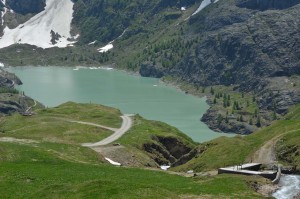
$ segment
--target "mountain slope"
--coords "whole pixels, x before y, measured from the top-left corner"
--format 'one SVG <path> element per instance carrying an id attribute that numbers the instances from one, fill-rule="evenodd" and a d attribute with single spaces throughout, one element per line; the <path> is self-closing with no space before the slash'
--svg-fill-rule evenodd
<path id="1" fill-rule="evenodd" d="M 36 12 L 41 11 L 29 20 L 13 29 L 9 29 L 8 27 L 5 27 L 3 36 L 0 40 L 0 48 L 6 47 L 16 43 L 23 44 L 29 44 L 34 45 L 38 47 L 44 48 L 48 48 L 56 46 L 59 47 L 65 47 L 74 42 L 70 42 L 72 38 L 70 34 L 71 28 L 71 24 L 73 12 L 73 3 L 69 0 L 56 1 L 54 0 L 47 0 L 45 6 L 44 10 L 26 10 L 26 7 L 16 6 L 19 4 L 11 4 L 11 9 L 15 8 L 18 13 L 22 14 L 28 12 Z"/>
<path id="2" fill-rule="evenodd" d="M 22 84 L 18 77 L 0 68 L 0 117 L 12 114 L 16 112 L 20 113 L 24 113 L 31 107 L 36 103 L 31 98 L 26 96 L 15 89 L 15 86 L 18 85 Z M 41 107 L 41 105 L 37 103 L 38 107 Z"/>
<path id="3" fill-rule="evenodd" d="M 80 34 L 77 43 L 64 49 L 37 49 L 34 53 L 31 46 L 25 45 L 14 45 L 7 48 L 0 49 L 0 61 L 14 65 L 91 65 L 112 64 L 118 68 L 139 72 L 142 76 L 163 78 L 181 83 L 187 83 L 197 90 L 203 90 L 207 87 L 216 87 L 223 86 L 231 89 L 234 95 L 238 92 L 252 95 L 256 104 L 256 110 L 247 110 L 246 104 L 237 110 L 234 110 L 232 101 L 225 111 L 211 110 L 206 114 L 211 126 L 218 130 L 243 133 L 254 132 L 248 126 L 253 124 L 253 120 L 263 119 L 259 126 L 269 125 L 271 121 L 281 117 L 286 114 L 289 107 L 300 102 L 300 81 L 299 74 L 300 48 L 298 40 L 300 36 L 299 26 L 300 2 L 296 0 L 281 1 L 277 0 L 219 0 L 212 3 L 208 1 L 186 0 L 175 1 L 167 0 L 120 1 L 116 0 L 109 1 L 99 0 L 75 0 L 72 24 L 71 30 L 72 35 Z M 50 38 L 53 42 L 48 46 L 66 46 L 68 35 L 60 38 L 60 33 L 56 34 L 56 29 L 52 33 L 52 38 L 49 36 L 52 29 L 45 29 L 48 43 Z M 242 120 L 241 125 L 229 125 L 222 122 L 216 125 L 211 123 L 219 118 L 226 118 L 230 112 L 237 118 L 245 117 L 246 121 Z M 12 15 L 10 11 L 4 15 L 4 25 L 11 27 L 19 18 L 26 19 L 35 13 L 24 15 L 8 20 Z M 218 91 L 210 96 L 210 103 L 217 97 Z M 17 32 L 22 32 L 19 25 Z M 103 46 L 111 48 L 102 50 Z M 11 56 L 17 51 L 17 56 Z M 58 43 L 59 39 L 65 42 Z"/>

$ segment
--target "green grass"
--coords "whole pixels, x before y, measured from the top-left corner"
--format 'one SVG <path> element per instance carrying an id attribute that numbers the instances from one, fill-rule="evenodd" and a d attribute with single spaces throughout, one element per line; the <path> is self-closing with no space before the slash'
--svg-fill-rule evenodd
<path id="1" fill-rule="evenodd" d="M 176 137 L 177 139 L 182 141 L 187 145 L 195 146 L 195 144 L 192 140 L 191 138 L 181 132 L 176 128 L 166 124 L 162 122 L 156 121 L 146 120 L 141 117 L 137 115 L 137 116 L 134 117 L 134 124 L 132 128 L 117 141 L 127 146 L 133 146 L 138 148 L 142 148 L 142 143 L 152 142 L 153 140 L 152 138 L 155 136 L 172 137 Z"/>
<path id="2" fill-rule="evenodd" d="M 78 104 L 69 102 L 54 108 L 37 110 L 33 116 L 27 117 L 17 114 L 15 114 L 9 117 L 4 117 L 0 118 L 0 137 L 12 137 L 24 139 L 32 139 L 40 141 L 71 144 L 79 144 L 87 142 L 95 142 L 100 140 L 109 136 L 113 132 L 98 127 L 70 122 L 71 121 L 84 121 L 97 124 L 106 125 L 104 126 L 119 128 L 121 125 L 122 120 L 120 117 L 121 114 L 119 110 L 98 105 L 88 104 Z"/>
<path id="3" fill-rule="evenodd" d="M 176 170 L 181 170 L 185 171 L 188 170 L 193 169 L 197 171 L 205 171 L 215 169 L 221 167 L 243 163 L 250 162 L 252 154 L 259 149 L 259 147 L 269 140 L 277 136 L 283 136 L 282 141 L 279 141 L 281 149 L 277 149 L 282 152 L 282 150 L 290 146 L 296 147 L 299 152 L 300 145 L 296 143 L 300 143 L 300 138 L 299 134 L 300 128 L 300 123 L 298 118 L 294 116 L 298 114 L 296 110 L 299 110 L 299 105 L 292 110 L 295 110 L 294 112 L 287 116 L 287 118 L 291 117 L 295 119 L 291 120 L 283 120 L 274 122 L 271 126 L 263 128 L 263 129 L 248 136 L 237 136 L 233 138 L 221 137 L 206 143 L 203 143 L 200 147 L 205 149 L 204 152 L 184 165 L 177 167 Z M 299 158 L 295 158 L 293 164 L 300 166 Z M 298 154 L 292 153 L 291 156 L 294 157 Z M 284 164 L 290 164 L 286 161 L 282 160 Z"/>
<path id="4" fill-rule="evenodd" d="M 120 117 L 121 116 L 121 112 L 119 110 L 112 108 L 100 105 L 90 104 L 82 104 L 71 102 L 67 102 L 57 107 L 49 109 L 42 109 L 37 113 L 41 116 L 45 115 L 48 117 L 54 117 L 72 119 L 72 120 L 89 122 L 107 126 L 110 127 L 118 128 L 121 126 L 122 120 Z"/>
<path id="5" fill-rule="evenodd" d="M 300 161 L 300 155 L 299 157 L 300 149 L 300 128 L 299 130 L 292 132 L 282 137 L 282 139 L 277 143 L 276 148 L 277 154 L 281 161 L 281 163 L 286 164 L 292 166 L 296 166 L 299 171 Z"/>
<path id="6" fill-rule="evenodd" d="M 12 137 L 24 139 L 32 139 L 40 141 L 53 142 L 58 143 L 62 143 L 79 144 L 87 142 L 94 142 L 102 139 L 109 136 L 113 132 L 97 127 L 80 124 L 73 123 L 56 118 L 44 116 L 35 115 L 31 117 L 26 117 L 16 114 L 12 116 L 1 120 L 0 137 Z"/>
<path id="7" fill-rule="evenodd" d="M 94 165 L 68 161 L 56 156 L 50 152 L 42 149 L 39 147 L 7 143 L 0 145 L 0 151 L 5 152 L 10 151 L 9 155 L 15 158 L 7 160 L 2 160 L 0 170 L 0 193 L 2 198 L 159 198 L 178 198 L 206 196 L 213 198 L 234 198 L 238 196 L 241 198 L 262 198 L 256 193 L 250 189 L 244 177 L 236 176 L 223 176 L 200 178 L 189 178 L 172 175 L 162 172 L 139 169 L 119 168 L 103 164 Z"/>
<path id="8" fill-rule="evenodd" d="M 108 121 L 110 117 L 119 118 L 119 111 L 98 105 L 66 103 L 58 107 L 44 110 L 38 110 L 36 115 L 29 117 L 17 115 L 1 118 L 1 130 L 0 137 L 10 137 L 36 141 L 34 142 L 25 142 L 18 140 L 11 142 L 0 142 L 0 194 L 2 198 L 188 198 L 196 198 L 200 197 L 219 198 L 261 198 L 256 192 L 249 187 L 249 180 L 242 176 L 234 176 L 224 175 L 212 177 L 202 177 L 190 178 L 173 175 L 160 171 L 121 167 L 117 168 L 108 164 L 101 155 L 88 148 L 80 146 L 83 141 L 99 141 L 105 133 L 102 129 L 68 122 L 60 119 L 75 119 L 88 121 L 92 120 L 107 124 L 118 124 L 118 119 Z M 160 122 L 145 120 L 137 115 L 134 119 L 134 127 L 118 141 L 139 158 L 147 158 L 141 148 L 143 143 L 153 142 L 153 136 L 175 137 L 187 145 L 193 147 L 197 146 L 194 142 L 175 128 Z M 87 112 L 95 110 L 93 114 Z"/>

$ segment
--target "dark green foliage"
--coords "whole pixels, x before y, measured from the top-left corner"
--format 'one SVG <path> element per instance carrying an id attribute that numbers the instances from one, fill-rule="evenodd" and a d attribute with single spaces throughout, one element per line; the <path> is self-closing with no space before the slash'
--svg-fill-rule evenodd
<path id="1" fill-rule="evenodd" d="M 257 127 L 261 127 L 261 120 L 259 115 L 257 118 L 256 125 Z"/>
<path id="2" fill-rule="evenodd" d="M 238 101 L 234 101 L 233 108 L 233 110 L 240 110 L 239 102 Z"/>
<path id="3" fill-rule="evenodd" d="M 251 125 L 253 125 L 253 120 L 254 119 L 250 118 L 249 123 Z"/>
<path id="4" fill-rule="evenodd" d="M 210 90 L 211 95 L 214 95 L 214 91 L 215 92 L 212 86 Z"/>
<path id="5" fill-rule="evenodd" d="M 161 10 L 170 7 L 177 7 L 191 5 L 195 3 L 195 0 L 183 0 L 179 1 L 163 0 L 155 0 L 153 1 L 145 0 L 74 0 L 75 4 L 74 9 L 74 17 L 73 22 L 79 29 L 81 37 L 80 36 L 81 43 L 87 43 L 96 40 L 103 42 L 108 42 L 118 37 L 127 28 L 131 25 L 132 33 L 135 34 L 142 31 L 143 27 L 148 20 Z M 136 23 L 141 23 L 136 30 L 133 30 Z M 174 13 L 168 13 L 170 14 L 174 17 Z"/>
<path id="6" fill-rule="evenodd" d="M 0 93 L 11 93 L 16 94 L 20 92 L 14 88 L 12 88 L 0 87 Z"/>

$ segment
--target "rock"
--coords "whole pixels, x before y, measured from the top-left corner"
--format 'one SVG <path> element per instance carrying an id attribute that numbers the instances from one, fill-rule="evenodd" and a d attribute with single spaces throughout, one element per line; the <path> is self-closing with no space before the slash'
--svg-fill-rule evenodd
<path id="1" fill-rule="evenodd" d="M 21 85 L 22 83 L 20 79 L 14 74 L 8 72 L 2 69 L 0 69 L 0 87 L 5 87 L 10 88 L 15 86 L 13 85 Z"/>
<path id="2" fill-rule="evenodd" d="M 213 108 L 210 108 L 203 116 L 201 119 L 201 121 L 206 123 L 211 129 L 217 132 L 232 133 L 247 135 L 253 133 L 253 132 L 258 129 L 256 127 L 245 122 L 240 122 L 235 119 L 229 119 L 229 121 L 230 122 L 226 123 L 224 118 L 220 123 L 218 120 L 218 115 L 219 115 L 218 111 Z"/>
<path id="3" fill-rule="evenodd" d="M 300 0 L 283 0 L 285 1 L 279 0 L 239 0 L 239 2 L 241 2 L 236 5 L 242 8 L 254 9 L 263 11 L 271 9 L 286 9 L 300 3 Z"/>
<path id="4" fill-rule="evenodd" d="M 143 144 L 143 150 L 147 152 L 150 157 L 159 165 L 171 165 L 172 167 L 181 165 L 187 162 L 193 158 L 199 152 L 195 147 L 194 149 L 187 145 L 179 139 L 175 137 L 169 137 L 153 136 L 152 138 L 153 142 Z"/>
<path id="5" fill-rule="evenodd" d="M 25 15 L 31 13 L 38 13 L 44 10 L 44 9 L 46 5 L 46 0 L 7 0 L 6 3 L 11 9 L 18 13 Z"/>
<path id="6" fill-rule="evenodd" d="M 152 62 L 147 62 L 149 61 L 145 62 L 141 64 L 139 72 L 141 76 L 145 77 L 149 77 L 160 78 L 164 75 L 163 68 L 160 68 Z"/>
<path id="7" fill-rule="evenodd" d="M 9 115 L 16 112 L 20 113 L 24 113 L 30 106 L 29 104 L 33 104 L 33 100 L 27 96 L 21 95 L 13 88 L 15 87 L 13 86 L 22 84 L 21 80 L 15 75 L 6 71 L 2 69 L 0 69 L 0 91 L 1 89 L 0 96 L 0 116 L 5 115 Z"/>
<path id="8" fill-rule="evenodd" d="M 57 41 L 61 38 L 61 34 L 60 36 L 56 31 L 55 33 L 52 29 L 50 33 L 51 35 L 51 42 L 53 45 L 57 43 Z"/>

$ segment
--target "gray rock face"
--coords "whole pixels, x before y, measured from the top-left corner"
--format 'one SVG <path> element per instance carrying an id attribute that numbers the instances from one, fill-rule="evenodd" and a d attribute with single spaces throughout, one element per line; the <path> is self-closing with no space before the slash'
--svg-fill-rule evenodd
<path id="1" fill-rule="evenodd" d="M 45 5 L 46 0 L 7 0 L 6 4 L 12 9 L 16 12 L 24 15 L 30 13 L 38 13 L 44 10 L 46 3 Z"/>
<path id="2" fill-rule="evenodd" d="M 139 72 L 141 76 L 148 77 L 160 78 L 164 75 L 163 68 L 161 68 L 157 66 L 152 62 L 145 62 L 141 64 L 140 70 Z"/>
<path id="3" fill-rule="evenodd" d="M 20 79 L 14 74 L 8 72 L 2 69 L 0 69 L 0 87 L 11 88 L 12 88 L 16 85 L 21 85 L 22 83 Z"/>
<path id="4" fill-rule="evenodd" d="M 300 0 L 240 0 L 238 4 L 237 4 L 239 7 L 251 9 L 260 10 L 262 11 L 272 9 L 286 9 L 300 3 Z"/>
<path id="5" fill-rule="evenodd" d="M 7 72 L 2 69 L 0 69 L 0 116 L 4 115 L 8 115 L 17 112 L 22 113 L 26 112 L 26 111 L 30 105 L 28 104 L 33 104 L 33 100 L 27 96 L 21 95 L 13 88 L 15 87 L 13 86 L 22 84 L 22 83 L 18 77 L 11 73 Z"/>
<path id="6" fill-rule="evenodd" d="M 197 45 L 197 49 L 195 50 L 196 56 L 193 57 L 189 56 L 184 58 L 171 72 L 175 74 L 179 74 L 192 83 L 200 82 L 205 86 L 219 84 L 224 85 L 239 84 L 244 91 L 256 90 L 261 86 L 265 86 L 264 77 L 289 76 L 295 74 L 300 74 L 300 42 L 298 42 L 300 35 L 299 27 L 300 21 L 300 7 L 299 5 L 287 10 L 259 12 L 245 21 L 240 23 L 235 23 L 231 25 L 223 26 L 223 28 L 211 31 L 203 36 L 202 42 Z M 234 11 L 231 15 L 238 15 Z"/>
<path id="7" fill-rule="evenodd" d="M 256 130 L 258 129 L 253 126 L 254 125 L 249 125 L 248 123 L 244 122 L 237 122 L 236 119 L 230 119 L 228 123 L 225 122 L 225 120 L 218 122 L 218 116 L 217 111 L 212 108 L 210 108 L 203 116 L 201 119 L 202 122 L 204 122 L 209 125 L 209 127 L 213 130 L 217 132 L 232 133 L 247 135 L 252 133 Z"/>

